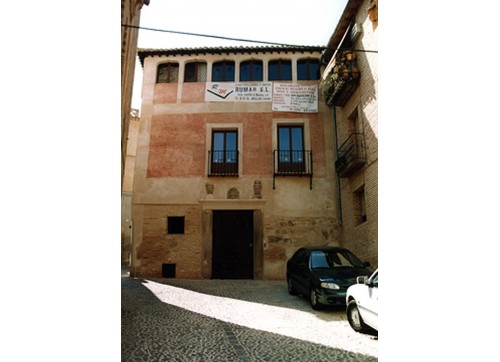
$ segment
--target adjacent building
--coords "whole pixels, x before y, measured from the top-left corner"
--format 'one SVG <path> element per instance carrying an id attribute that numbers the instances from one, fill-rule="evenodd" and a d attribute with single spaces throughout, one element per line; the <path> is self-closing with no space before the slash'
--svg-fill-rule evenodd
<path id="1" fill-rule="evenodd" d="M 121 0 L 121 179 L 123 188 L 123 180 L 125 169 L 125 164 L 127 152 L 127 139 L 130 116 L 135 67 L 137 55 L 138 27 L 140 20 L 140 13 L 143 5 L 149 5 L 150 0 Z"/>
<path id="2" fill-rule="evenodd" d="M 131 207 L 135 161 L 138 134 L 140 121 L 139 112 L 137 109 L 132 109 L 130 113 L 129 127 L 128 128 L 126 155 L 122 187 L 121 210 L 121 266 L 127 269 L 130 265 L 130 255 L 132 235 L 132 222 Z"/>
<path id="3" fill-rule="evenodd" d="M 349 0 L 336 28 L 330 39 L 326 49 L 322 56 L 322 63 L 327 64 L 320 83 L 325 102 L 333 108 L 335 136 L 335 171 L 338 177 L 337 191 L 338 195 L 338 218 L 341 225 L 340 244 L 351 250 L 363 260 L 370 261 L 373 266 L 378 266 L 378 91 L 377 50 L 378 0 Z"/>
<path id="4" fill-rule="evenodd" d="M 141 118 L 137 147 L 132 204 L 133 238 L 131 276 L 142 276 L 193 278 L 227 278 L 284 279 L 287 260 L 298 247 L 305 245 L 338 245 L 340 232 L 337 217 L 337 183 L 334 168 L 334 133 L 332 107 L 327 105 L 318 86 L 321 70 L 320 58 L 325 47 L 264 46 L 260 47 L 232 47 L 181 49 L 140 49 L 138 53 L 144 70 Z"/>

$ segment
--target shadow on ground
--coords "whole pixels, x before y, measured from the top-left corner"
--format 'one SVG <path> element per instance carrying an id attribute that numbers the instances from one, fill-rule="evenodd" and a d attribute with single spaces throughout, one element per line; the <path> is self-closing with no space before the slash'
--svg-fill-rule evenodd
<path id="1" fill-rule="evenodd" d="M 375 357 L 313 343 L 277 334 L 245 327 L 213 318 L 162 302 L 145 286 L 146 280 L 126 277 L 122 277 L 122 333 L 121 337 L 122 361 L 262 361 L 378 361 Z M 220 292 L 216 295 L 232 298 L 230 291 Z M 202 293 L 210 293 L 210 289 L 196 291 Z M 253 296 L 249 289 L 248 297 Z"/>

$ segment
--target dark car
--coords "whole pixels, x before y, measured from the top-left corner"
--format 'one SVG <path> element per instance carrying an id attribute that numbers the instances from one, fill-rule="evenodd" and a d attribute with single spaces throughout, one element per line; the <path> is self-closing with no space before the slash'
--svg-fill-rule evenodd
<path id="1" fill-rule="evenodd" d="M 309 296 L 310 302 L 313 309 L 319 309 L 323 306 L 328 305 L 346 305 L 346 292 L 348 287 L 356 283 L 356 277 L 371 275 L 372 271 L 369 267 L 369 262 L 361 262 L 352 252 L 347 249 L 339 247 L 323 247 L 305 247 L 298 249 L 292 257 L 288 260 L 286 273 L 288 286 L 288 290 L 291 295 L 301 294 L 305 296 Z"/>

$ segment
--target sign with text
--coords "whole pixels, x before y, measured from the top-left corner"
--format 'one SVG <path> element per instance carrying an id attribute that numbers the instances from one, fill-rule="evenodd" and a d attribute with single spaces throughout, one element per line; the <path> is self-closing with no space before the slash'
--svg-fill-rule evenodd
<path id="1" fill-rule="evenodd" d="M 272 102 L 272 111 L 314 113 L 318 112 L 318 85 L 303 85 L 295 83 L 259 82 L 207 82 L 205 92 L 205 101 L 210 102 Z"/>
<path id="2" fill-rule="evenodd" d="M 205 101 L 217 101 L 221 102 L 226 101 L 234 101 L 234 93 L 235 83 L 224 82 L 216 83 L 208 83 L 207 81 L 205 92 Z"/>
<path id="3" fill-rule="evenodd" d="M 293 83 L 277 83 L 275 82 L 273 86 L 273 91 L 272 110 L 275 111 L 291 112 L 312 113 L 318 112 L 318 85 L 304 85 Z"/>
<path id="4" fill-rule="evenodd" d="M 227 101 L 250 102 L 272 102 L 272 82 L 264 82 L 258 83 L 254 82 L 250 83 L 240 83 L 220 82 L 218 83 L 206 83 L 205 101 L 211 101 L 222 102 Z"/>
<path id="5" fill-rule="evenodd" d="M 239 101 L 260 102 L 272 102 L 272 82 L 257 83 L 253 82 L 254 83 L 235 83 L 235 100 Z"/>

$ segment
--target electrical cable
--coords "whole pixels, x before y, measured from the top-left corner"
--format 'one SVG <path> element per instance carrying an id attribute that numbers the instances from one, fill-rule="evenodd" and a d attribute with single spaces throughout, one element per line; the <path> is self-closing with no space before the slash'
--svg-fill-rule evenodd
<path id="1" fill-rule="evenodd" d="M 227 37 L 221 36 L 204 34 L 185 32 L 169 30 L 165 30 L 138 26 L 123 24 L 121 25 L 125 27 L 140 29 L 145 30 L 164 32 L 178 34 L 195 36 L 215 38 L 219 39 L 236 41 L 249 42 L 267 44 L 273 45 L 288 46 L 293 46 L 300 47 L 304 45 L 297 45 L 281 43 L 253 40 L 244 39 Z"/>
<path id="2" fill-rule="evenodd" d="M 281 46 L 300 47 L 307 47 L 309 46 L 301 45 L 265 41 L 253 40 L 236 38 L 213 35 L 185 32 L 169 30 L 151 28 L 125 24 L 121 24 L 122 27 L 134 28 L 136 29 L 153 31 L 171 33 L 176 34 L 196 36 L 213 38 L 226 40 L 246 42 L 266 44 L 273 45 Z M 362 49 L 348 49 L 351 50 L 361 52 L 365 52 L 378 53 L 378 51 Z M 338 50 L 343 48 L 339 48 L 335 50 Z M 325 49 L 329 49 L 326 46 Z"/>

